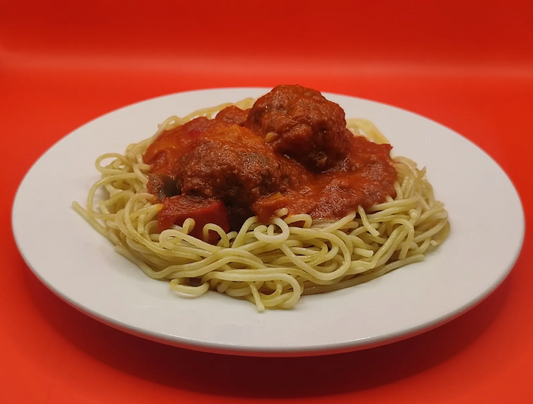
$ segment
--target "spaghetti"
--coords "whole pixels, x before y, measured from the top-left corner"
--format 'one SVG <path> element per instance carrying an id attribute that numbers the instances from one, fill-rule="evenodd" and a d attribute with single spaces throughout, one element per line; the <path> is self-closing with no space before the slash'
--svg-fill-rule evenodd
<path id="1" fill-rule="evenodd" d="M 302 295 L 327 292 L 352 286 L 374 279 L 402 266 L 423 260 L 425 255 L 443 242 L 449 234 L 448 215 L 442 202 L 435 200 L 432 187 L 426 178 L 425 169 L 420 170 L 414 162 L 404 157 L 393 157 L 398 179 L 394 186 L 396 196 L 365 210 L 360 207 L 338 221 L 317 220 L 306 214 L 287 215 L 287 209 L 279 209 L 270 224 L 260 223 L 255 215 L 246 220 L 239 230 L 226 232 L 219 225 L 207 224 L 203 229 L 204 240 L 189 235 L 196 223 L 190 218 L 181 225 L 159 232 L 157 219 L 163 205 L 146 188 L 151 167 L 143 161 L 144 152 L 160 134 L 200 116 L 211 118 L 228 105 L 234 105 L 243 109 L 250 108 L 255 100 L 247 99 L 235 104 L 226 104 L 197 111 L 182 118 L 174 116 L 167 119 L 153 137 L 129 146 L 124 154 L 111 153 L 100 156 L 96 161 L 96 167 L 102 178 L 94 184 L 89 193 L 85 210 L 75 201 L 72 207 L 114 245 L 116 251 L 134 263 L 150 278 L 170 281 L 171 288 L 179 294 L 197 297 L 211 290 L 254 303 L 259 311 L 276 308 L 287 309 L 295 306 Z M 347 128 L 356 136 L 363 135 L 376 143 L 387 143 L 386 139 L 369 120 L 358 119 L 347 120 Z M 210 232 L 216 232 L 220 238 L 215 246 L 208 242 Z"/>

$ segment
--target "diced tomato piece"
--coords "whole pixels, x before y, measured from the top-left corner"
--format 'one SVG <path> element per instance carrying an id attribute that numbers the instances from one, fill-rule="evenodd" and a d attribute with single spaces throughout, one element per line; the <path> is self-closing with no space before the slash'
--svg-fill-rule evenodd
<path id="1" fill-rule="evenodd" d="M 230 229 L 226 207 L 222 201 L 213 199 L 208 199 L 190 196 L 179 195 L 166 198 L 163 202 L 163 209 L 159 212 L 158 223 L 158 227 L 160 232 L 170 228 L 174 224 L 181 226 L 187 218 L 191 218 L 195 220 L 195 225 L 193 230 L 190 234 L 196 238 L 203 239 L 203 228 L 206 224 L 211 223 L 218 225 L 226 232 Z M 220 238 L 216 232 L 210 231 L 209 236 L 209 243 L 215 243 Z"/>

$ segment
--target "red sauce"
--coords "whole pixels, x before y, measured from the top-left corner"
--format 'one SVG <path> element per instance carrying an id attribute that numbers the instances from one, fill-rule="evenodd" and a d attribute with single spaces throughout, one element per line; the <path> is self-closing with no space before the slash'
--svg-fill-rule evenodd
<path id="1" fill-rule="evenodd" d="M 253 209 L 261 221 L 268 221 L 278 209 L 288 208 L 289 215 L 305 213 L 316 219 L 339 219 L 361 206 L 366 209 L 378 203 L 384 202 L 387 196 L 395 196 L 394 185 L 397 176 L 390 157 L 391 145 L 377 145 L 363 137 L 352 137 L 350 154 L 334 169 L 311 176 L 296 186 L 288 189 L 284 194 L 276 194 L 260 199 L 254 204 Z"/>
<path id="2" fill-rule="evenodd" d="M 318 91 L 296 86 L 278 86 L 257 101 L 250 110 L 241 110 L 235 107 L 226 108 L 213 119 L 198 118 L 161 134 L 145 152 L 144 161 L 152 166 L 152 173 L 149 178 L 148 191 L 157 196 L 164 206 L 159 215 L 159 231 L 165 230 L 175 224 L 181 225 L 188 216 L 196 220 L 193 236 L 201 238 L 203 225 L 207 223 L 219 224 L 224 230 L 233 229 L 237 230 L 248 217 L 256 214 L 262 223 L 271 220 L 278 209 L 287 208 L 290 215 L 305 213 L 316 219 L 339 219 L 361 206 L 367 208 L 385 201 L 387 196 L 395 197 L 394 185 L 397 175 L 390 155 L 391 145 L 378 145 L 360 136 L 354 136 L 347 130 L 342 107 L 325 99 Z M 210 241 L 216 241 L 212 233 Z"/>

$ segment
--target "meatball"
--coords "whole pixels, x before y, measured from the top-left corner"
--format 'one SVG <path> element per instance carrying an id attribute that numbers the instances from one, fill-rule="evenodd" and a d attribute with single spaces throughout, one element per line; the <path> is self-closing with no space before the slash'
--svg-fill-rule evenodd
<path id="1" fill-rule="evenodd" d="M 255 132 L 261 135 L 274 151 L 275 153 L 289 156 L 313 171 L 323 171 L 334 166 L 340 160 L 345 157 L 350 145 L 349 135 L 345 130 L 346 124 L 344 111 L 339 105 L 328 100 L 322 96 L 320 92 L 297 85 L 282 85 L 276 87 L 270 92 L 257 100 L 250 110 L 245 125 Z"/>
<path id="2" fill-rule="evenodd" d="M 259 197 L 273 193 L 278 189 L 280 181 L 280 168 L 276 156 L 270 148 L 264 144 L 263 140 L 248 129 L 237 125 L 217 124 L 200 135 L 187 154 L 183 155 L 179 164 L 181 168 L 177 178 L 182 194 L 189 195 L 196 195 L 223 200 L 227 205 L 244 206 L 251 206 Z"/>
<path id="3" fill-rule="evenodd" d="M 248 110 L 243 110 L 235 106 L 228 106 L 222 110 L 217 114 L 215 118 L 216 122 L 223 122 L 229 124 L 234 124 L 242 126 L 246 121 L 248 114 Z"/>

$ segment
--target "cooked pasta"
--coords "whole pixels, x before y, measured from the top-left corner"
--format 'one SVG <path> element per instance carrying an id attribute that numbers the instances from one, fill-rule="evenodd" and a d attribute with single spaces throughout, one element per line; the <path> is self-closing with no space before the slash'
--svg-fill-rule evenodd
<path id="1" fill-rule="evenodd" d="M 200 116 L 210 118 L 230 104 L 220 106 L 197 111 L 183 118 L 172 116 L 165 121 L 153 137 L 129 146 L 124 154 L 110 153 L 96 159 L 96 167 L 102 176 L 89 191 L 86 209 L 74 201 L 73 208 L 115 246 L 115 250 L 135 264 L 150 278 L 170 281 L 170 286 L 178 295 L 199 296 L 211 290 L 254 303 L 258 310 L 294 307 L 302 295 L 329 292 L 366 282 L 407 264 L 422 261 L 427 253 L 439 246 L 446 239 L 450 228 L 444 204 L 435 199 L 432 187 L 426 177 L 426 169 L 418 169 L 414 162 L 404 157 L 393 157 L 398 179 L 394 186 L 396 196 L 366 209 L 360 208 L 335 221 L 314 219 L 308 214 L 289 215 L 286 209 L 280 209 L 269 223 L 261 223 L 256 216 L 249 217 L 238 230 L 226 232 L 219 225 L 207 224 L 203 229 L 203 239 L 189 235 L 196 222 L 188 218 L 181 226 L 175 225 L 163 232 L 158 232 L 158 214 L 163 207 L 156 197 L 147 191 L 148 175 L 152 168 L 142 160 L 148 146 L 162 133 Z M 371 122 L 361 119 L 347 120 L 347 127 L 356 136 L 363 135 L 377 143 L 386 143 L 386 139 Z M 249 108 L 255 100 L 248 99 L 234 104 L 243 109 Z M 217 232 L 217 244 L 209 243 L 209 232 Z"/>

